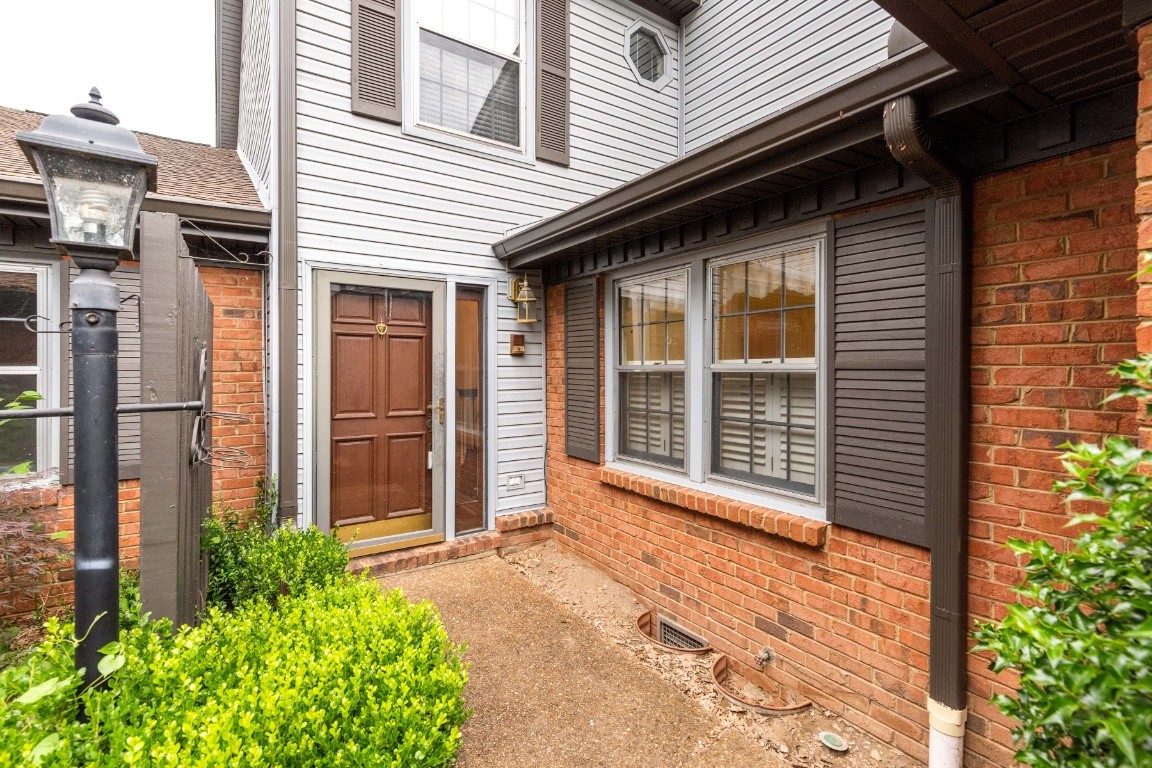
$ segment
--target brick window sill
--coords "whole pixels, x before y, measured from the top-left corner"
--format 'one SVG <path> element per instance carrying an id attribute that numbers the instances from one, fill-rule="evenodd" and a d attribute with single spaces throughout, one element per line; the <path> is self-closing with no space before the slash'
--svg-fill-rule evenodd
<path id="1" fill-rule="evenodd" d="M 822 547 L 826 542 L 829 523 L 808 518 L 662 481 L 603 466 L 600 471 L 600 482 L 618 488 L 699 513 L 715 517 L 815 548 Z"/>

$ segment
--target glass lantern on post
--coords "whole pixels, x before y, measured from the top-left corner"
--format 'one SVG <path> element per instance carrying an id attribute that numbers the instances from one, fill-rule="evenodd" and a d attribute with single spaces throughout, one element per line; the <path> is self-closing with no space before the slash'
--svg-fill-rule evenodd
<path id="1" fill-rule="evenodd" d="M 47 115 L 38 130 L 15 135 L 30 163 L 41 174 L 51 221 L 51 241 L 82 270 L 70 286 L 69 298 L 72 325 L 74 504 L 76 669 L 83 669 L 85 687 L 99 683 L 100 649 L 119 638 L 119 511 L 117 421 L 117 377 L 119 289 L 110 276 L 122 256 L 131 254 L 139 211 L 147 191 L 156 189 L 156 158 L 143 152 L 133 132 L 118 126 L 119 119 L 100 103 L 100 92 L 93 88 L 88 103 L 73 106 L 70 115 Z"/>

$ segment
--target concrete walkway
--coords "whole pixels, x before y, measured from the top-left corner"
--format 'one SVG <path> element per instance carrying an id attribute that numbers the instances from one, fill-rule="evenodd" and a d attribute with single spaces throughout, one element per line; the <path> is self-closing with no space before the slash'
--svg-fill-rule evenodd
<path id="1" fill-rule="evenodd" d="M 464 728 L 459 768 L 724 768 L 778 768 L 782 764 L 741 733 L 721 728 L 718 721 L 670 684 L 608 640 L 560 602 L 538 589 L 496 556 L 388 576 L 380 581 L 387 588 L 400 587 L 413 600 L 430 600 L 438 606 L 452 640 L 468 644 L 466 657 L 472 666 L 465 696 L 474 713 Z"/>

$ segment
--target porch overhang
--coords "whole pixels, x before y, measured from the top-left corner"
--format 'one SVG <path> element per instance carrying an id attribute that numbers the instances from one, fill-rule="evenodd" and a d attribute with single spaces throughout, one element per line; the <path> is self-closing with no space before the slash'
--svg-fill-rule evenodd
<path id="1" fill-rule="evenodd" d="M 492 246 L 497 256 L 513 269 L 538 269 L 577 255 L 608 248 L 664 229 L 845 172 L 891 160 L 883 142 L 881 115 L 884 104 L 893 97 L 914 91 L 942 97 L 928 101 L 927 114 L 946 111 L 986 95 L 995 85 L 981 80 L 958 90 L 957 70 L 938 54 L 922 44 L 752 126 L 710 144 L 577 207 L 512 234 Z"/>

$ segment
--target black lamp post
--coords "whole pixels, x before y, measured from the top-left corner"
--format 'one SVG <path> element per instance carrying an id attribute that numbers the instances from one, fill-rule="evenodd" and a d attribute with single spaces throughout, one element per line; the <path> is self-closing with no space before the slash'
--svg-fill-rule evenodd
<path id="1" fill-rule="evenodd" d="M 119 553 L 117 419 L 118 288 L 109 276 L 123 255 L 131 254 L 138 214 L 146 192 L 156 188 L 156 159 L 142 151 L 133 132 L 117 126 L 119 119 L 100 103 L 100 92 L 93 87 L 90 102 L 72 107 L 70 115 L 48 115 L 37 131 L 17 133 L 16 139 L 43 180 L 51 220 L 52 242 L 82 270 L 70 288 L 74 407 L 75 551 L 76 667 L 83 668 L 86 687 L 98 679 L 99 649 L 118 639 Z"/>

